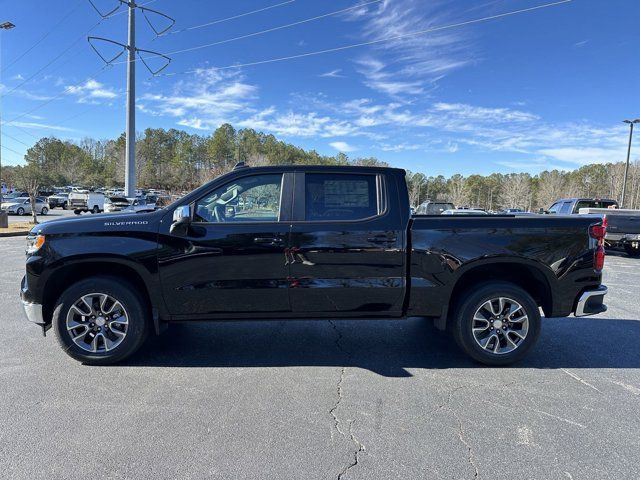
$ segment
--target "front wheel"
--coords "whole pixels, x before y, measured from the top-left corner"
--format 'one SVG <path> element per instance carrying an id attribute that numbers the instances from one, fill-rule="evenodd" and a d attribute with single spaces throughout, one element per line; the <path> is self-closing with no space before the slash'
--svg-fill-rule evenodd
<path id="1" fill-rule="evenodd" d="M 52 322 L 56 336 L 64 351 L 73 358 L 86 364 L 95 365 L 107 365 L 121 361 L 133 354 L 143 343 L 147 335 L 149 322 L 147 309 L 139 300 L 140 295 L 134 287 L 123 280 L 110 277 L 93 277 L 81 281 L 73 285 L 62 294 L 54 310 Z"/>
<path id="2" fill-rule="evenodd" d="M 43 207 L 41 211 L 41 215 L 47 216 L 46 215 L 48 214 L 48 209 L 45 207 Z"/>
<path id="3" fill-rule="evenodd" d="M 96 207 L 95 205 L 91 211 L 91 213 L 96 214 L 100 213 L 100 210 L 98 206 L 96 204 Z"/>
<path id="4" fill-rule="evenodd" d="M 64 202 L 62 205 L 62 209 L 65 210 L 66 210 L 68 206 L 67 202 Z"/>
<path id="5" fill-rule="evenodd" d="M 631 257 L 639 257 L 640 255 L 640 244 L 638 243 L 634 244 L 636 245 L 634 248 L 634 245 L 630 243 L 625 243 L 624 248 L 627 254 Z"/>
<path id="6" fill-rule="evenodd" d="M 453 320 L 453 332 L 455 340 L 462 350 L 478 362 L 493 366 L 506 365 L 522 359 L 535 344 L 540 334 L 541 320 L 537 304 L 527 292 L 514 284 L 503 282 L 482 284 L 467 291 L 461 296 L 462 299 L 455 310 Z"/>
<path id="7" fill-rule="evenodd" d="M 17 209 L 16 212 L 17 215 L 21 216 L 25 214 L 25 209 L 21 207 Z"/>

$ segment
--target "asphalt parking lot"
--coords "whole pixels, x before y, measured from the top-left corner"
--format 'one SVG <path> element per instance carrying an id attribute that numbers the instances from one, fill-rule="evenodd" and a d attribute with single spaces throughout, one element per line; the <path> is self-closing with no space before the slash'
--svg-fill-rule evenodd
<path id="1" fill-rule="evenodd" d="M 219 322 L 176 326 L 161 337 L 151 341 L 124 366 L 86 367 L 71 360 L 59 348 L 52 333 L 45 338 L 23 318 L 17 294 L 23 271 L 24 238 L 0 238 L 2 265 L 0 291 L 0 476 L 7 479 L 162 478 L 412 479 L 417 478 L 640 479 L 640 260 L 616 254 L 608 256 L 605 272 L 609 311 L 596 317 L 545 319 L 539 344 L 526 360 L 510 368 L 486 368 L 471 362 L 425 320 Z"/>

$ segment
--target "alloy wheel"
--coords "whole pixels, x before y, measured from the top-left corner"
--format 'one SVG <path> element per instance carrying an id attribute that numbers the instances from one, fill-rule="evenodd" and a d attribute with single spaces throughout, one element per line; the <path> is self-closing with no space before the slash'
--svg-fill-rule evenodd
<path id="1" fill-rule="evenodd" d="M 129 324 L 128 313 L 120 302 L 110 295 L 103 293 L 90 293 L 79 298 L 69 309 L 66 319 L 66 328 L 72 341 L 83 350 L 94 353 L 102 353 L 110 351 L 118 347 L 126 337 Z"/>
<path id="2" fill-rule="evenodd" d="M 524 341 L 529 330 L 529 319 L 523 306 L 515 300 L 505 297 L 497 297 L 486 301 L 477 309 L 473 317 L 472 328 L 473 336 L 477 344 L 483 349 L 494 354 L 507 354 L 517 349 Z"/>

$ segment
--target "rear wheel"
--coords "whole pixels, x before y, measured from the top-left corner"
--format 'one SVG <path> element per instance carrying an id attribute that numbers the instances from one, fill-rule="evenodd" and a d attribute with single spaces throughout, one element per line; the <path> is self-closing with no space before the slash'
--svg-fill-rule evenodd
<path id="1" fill-rule="evenodd" d="M 624 246 L 626 253 L 630 256 L 635 258 L 640 256 L 640 243 L 636 243 L 634 248 L 634 244 L 628 243 L 627 242 Z"/>
<path id="2" fill-rule="evenodd" d="M 41 211 L 41 215 L 45 215 L 45 217 L 48 213 L 48 209 L 45 207 L 43 207 Z"/>
<path id="3" fill-rule="evenodd" d="M 53 314 L 53 325 L 56 336 L 64 351 L 73 358 L 86 364 L 95 365 L 107 365 L 121 361 L 133 354 L 143 344 L 149 329 L 148 312 L 144 305 L 138 300 L 140 296 L 136 289 L 125 281 L 109 277 L 93 277 L 81 281 L 67 289 L 59 299 Z"/>
<path id="4" fill-rule="evenodd" d="M 68 205 L 67 202 L 64 202 L 62 205 L 62 209 L 65 210 L 66 210 Z"/>
<path id="5" fill-rule="evenodd" d="M 465 292 L 461 297 L 461 301 L 455 310 L 452 329 L 456 341 L 462 350 L 477 361 L 489 365 L 506 365 L 522 359 L 535 344 L 540 334 L 541 321 L 538 306 L 528 293 L 514 284 L 503 282 L 482 284 Z"/>

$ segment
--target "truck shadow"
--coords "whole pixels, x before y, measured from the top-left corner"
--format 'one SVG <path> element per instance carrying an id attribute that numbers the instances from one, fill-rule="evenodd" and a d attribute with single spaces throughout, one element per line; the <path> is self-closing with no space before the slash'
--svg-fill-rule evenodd
<path id="1" fill-rule="evenodd" d="M 408 369 L 483 368 L 460 351 L 450 336 L 435 329 L 427 319 L 412 318 L 407 320 L 327 320 L 238 321 L 195 323 L 171 325 L 169 331 L 157 338 L 153 338 L 133 357 L 124 364 L 129 366 L 186 367 L 282 367 L 305 366 L 343 366 L 364 368 L 388 377 L 407 377 L 412 375 Z M 537 347 L 524 360 L 509 368 L 640 368 L 640 350 L 636 347 L 640 335 L 640 321 L 590 317 L 585 318 L 544 319 L 542 333 Z"/>

